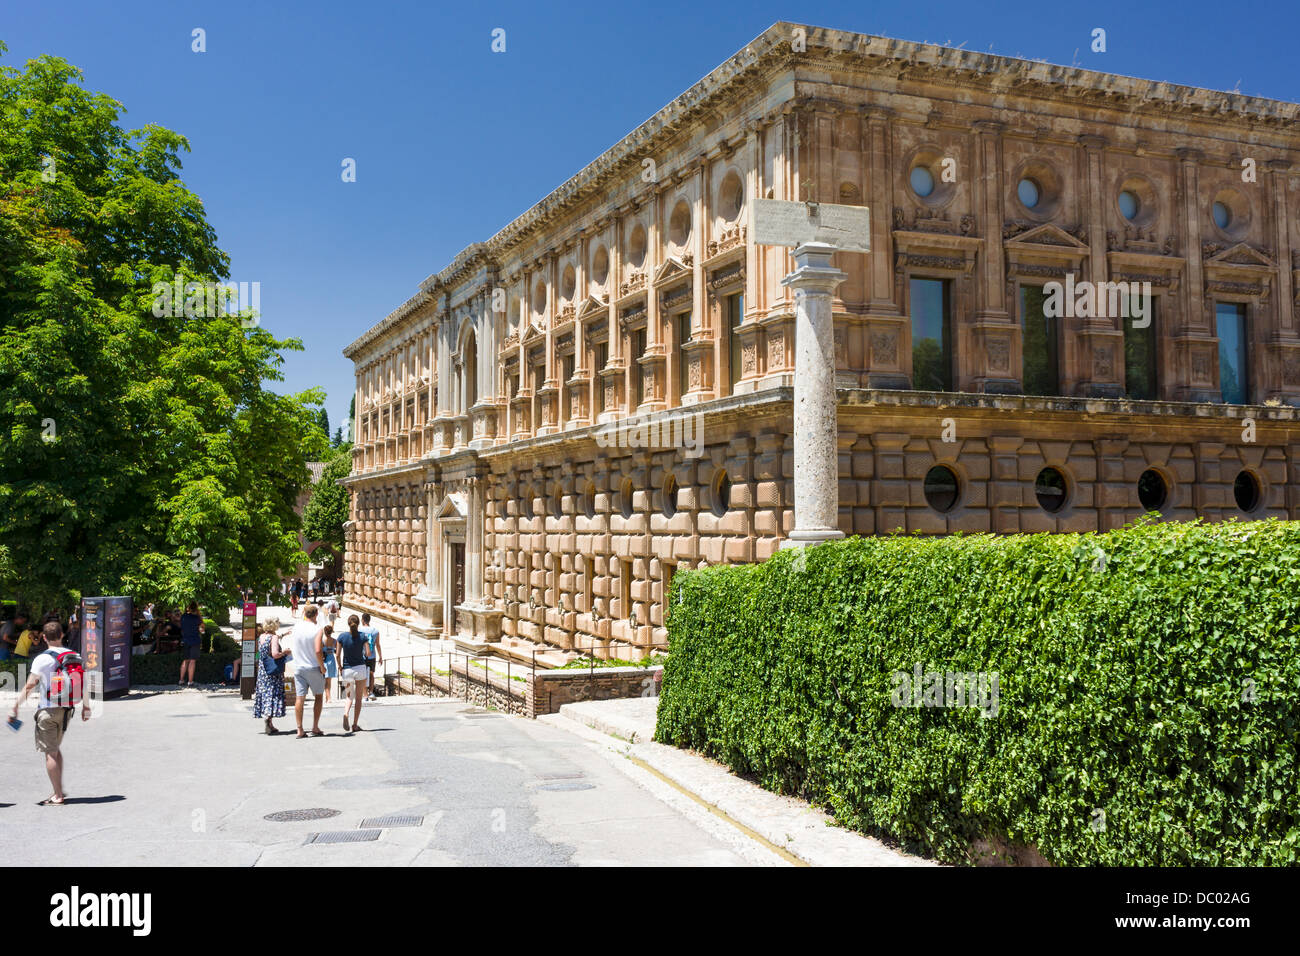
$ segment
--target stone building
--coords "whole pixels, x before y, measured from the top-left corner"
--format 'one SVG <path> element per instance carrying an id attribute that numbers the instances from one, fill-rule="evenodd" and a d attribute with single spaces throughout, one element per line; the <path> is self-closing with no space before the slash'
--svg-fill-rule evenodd
<path id="1" fill-rule="evenodd" d="M 1296 105 L 978 53 L 781 23 L 766 32 L 486 242 L 474 243 L 344 351 L 356 364 L 356 440 L 346 577 L 357 604 L 431 634 L 480 643 L 510 637 L 581 648 L 663 640 L 663 611 L 674 573 L 706 563 L 763 561 L 791 528 L 794 297 L 780 282 L 793 266 L 789 249 L 754 245 L 748 215 L 755 197 L 869 206 L 872 253 L 838 253 L 833 342 L 839 398 L 839 524 L 845 534 L 1106 530 L 1153 510 L 1175 519 L 1296 517 L 1300 502 L 1300 452 L 1294 407 L 1300 399 L 1300 202 Z M 1072 291 L 1065 316 L 1052 314 L 1051 282 Z"/>

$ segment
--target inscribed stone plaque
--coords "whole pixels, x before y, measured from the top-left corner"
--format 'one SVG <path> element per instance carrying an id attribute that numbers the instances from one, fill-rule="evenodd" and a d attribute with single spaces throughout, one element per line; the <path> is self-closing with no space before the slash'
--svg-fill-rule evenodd
<path id="1" fill-rule="evenodd" d="M 763 199 L 756 199 L 753 204 L 752 227 L 755 243 L 795 247 L 803 243 L 815 241 L 834 245 L 838 250 L 869 253 L 869 207 L 824 203 L 810 203 Z"/>

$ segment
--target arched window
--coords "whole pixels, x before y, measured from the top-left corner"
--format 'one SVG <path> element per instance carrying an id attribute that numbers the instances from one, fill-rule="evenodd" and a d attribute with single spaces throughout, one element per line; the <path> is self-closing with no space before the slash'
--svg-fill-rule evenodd
<path id="1" fill-rule="evenodd" d="M 477 351 L 475 335 L 471 329 L 466 338 L 462 356 L 461 370 L 463 378 L 463 388 L 464 404 L 462 413 L 467 414 L 477 401 Z"/>

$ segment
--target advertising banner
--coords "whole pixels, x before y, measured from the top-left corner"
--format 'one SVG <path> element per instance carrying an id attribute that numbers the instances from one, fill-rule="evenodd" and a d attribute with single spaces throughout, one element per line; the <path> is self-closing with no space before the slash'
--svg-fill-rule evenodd
<path id="1" fill-rule="evenodd" d="M 132 635 L 132 619 L 133 599 L 128 596 L 83 598 L 81 609 L 81 654 L 89 681 L 91 673 L 98 672 L 104 694 L 126 691 L 129 687 Z"/>

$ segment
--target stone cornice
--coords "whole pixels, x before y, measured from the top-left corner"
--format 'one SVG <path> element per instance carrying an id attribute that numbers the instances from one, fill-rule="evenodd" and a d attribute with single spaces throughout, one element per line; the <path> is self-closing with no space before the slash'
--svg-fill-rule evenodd
<path id="1" fill-rule="evenodd" d="M 765 78 L 783 70 L 805 66 L 925 80 L 949 86 L 973 87 L 1001 97 L 1009 92 L 1094 104 L 1100 108 L 1162 113 L 1170 116 L 1241 122 L 1283 128 L 1300 121 L 1300 105 L 1259 97 L 1209 90 L 979 52 L 784 22 L 778 22 L 485 242 L 474 243 L 458 254 L 446 268 L 428 277 L 420 286 L 422 295 L 434 294 L 457 284 L 486 265 L 489 269 L 577 204 L 608 191 L 610 184 L 633 174 L 644 156 L 653 154 L 692 123 Z M 417 295 L 343 350 L 348 357 L 406 316 L 419 304 Z M 797 28 L 806 34 L 806 50 L 795 53 L 792 44 Z M 988 122 L 975 124 L 977 128 L 996 128 Z"/>
<path id="2" fill-rule="evenodd" d="M 383 319 L 344 348 L 343 353 L 345 357 L 355 360 L 365 346 L 375 341 L 399 324 L 422 305 L 431 300 L 432 296 L 422 289 Z"/>

